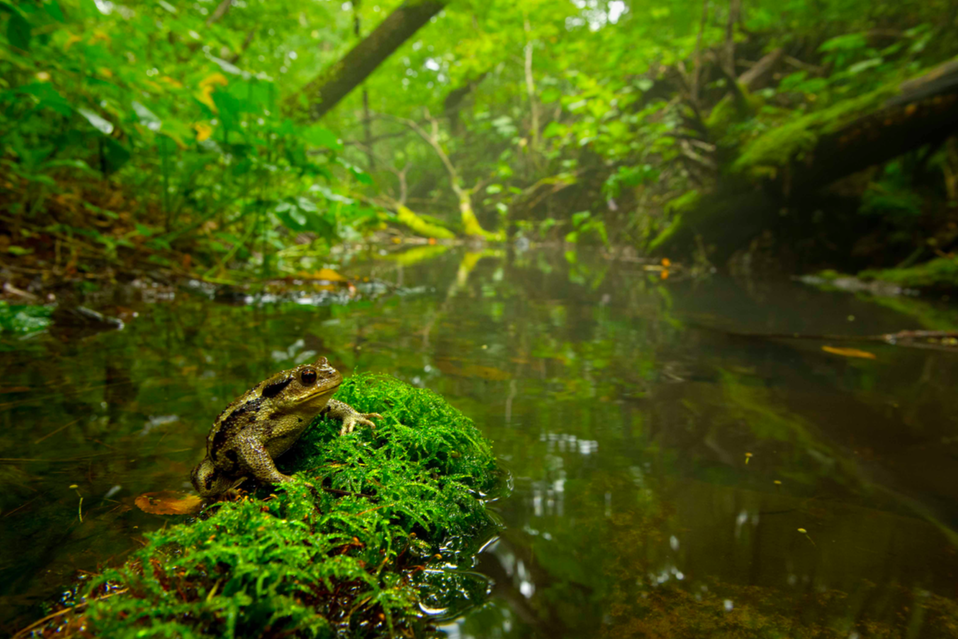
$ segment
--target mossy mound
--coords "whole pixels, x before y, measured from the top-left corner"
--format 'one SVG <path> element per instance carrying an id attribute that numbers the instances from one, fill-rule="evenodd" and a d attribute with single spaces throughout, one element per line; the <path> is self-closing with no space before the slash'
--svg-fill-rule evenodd
<path id="1" fill-rule="evenodd" d="M 482 600 L 487 585 L 447 566 L 467 564 L 496 528 L 485 507 L 486 495 L 497 487 L 499 475 L 490 446 L 471 421 L 434 393 L 412 387 L 389 377 L 358 375 L 346 381 L 335 396 L 361 411 L 382 413 L 375 430 L 364 429 L 340 438 L 338 423 L 318 419 L 280 464 L 282 471 L 295 474 L 293 483 L 259 491 L 257 497 L 211 505 L 200 517 L 147 535 L 147 545 L 122 567 L 104 572 L 88 593 L 90 605 L 67 625 L 67 633 L 108 637 L 328 637 L 421 636 L 430 634 L 430 620 L 421 610 Z"/>

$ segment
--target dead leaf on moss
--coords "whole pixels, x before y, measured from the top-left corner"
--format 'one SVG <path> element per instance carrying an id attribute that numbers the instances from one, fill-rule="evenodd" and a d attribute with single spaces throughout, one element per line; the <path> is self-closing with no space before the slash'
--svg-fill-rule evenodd
<path id="1" fill-rule="evenodd" d="M 184 515 L 199 512 L 203 499 L 197 495 L 173 491 L 158 491 L 160 492 L 144 493 L 135 498 L 135 504 L 142 510 L 147 513 L 163 515 Z"/>
<path id="2" fill-rule="evenodd" d="M 868 359 L 877 359 L 876 355 L 870 352 L 852 348 L 843 348 L 827 346 L 822 346 L 823 351 L 845 357 Z"/>

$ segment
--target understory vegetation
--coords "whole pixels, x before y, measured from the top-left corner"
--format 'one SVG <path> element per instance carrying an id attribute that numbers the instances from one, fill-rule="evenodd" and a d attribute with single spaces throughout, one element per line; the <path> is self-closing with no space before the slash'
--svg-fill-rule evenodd
<path id="1" fill-rule="evenodd" d="M 958 6 L 953 0 L 923 2 L 700 0 L 439 1 L 369 3 L 203 0 L 180 5 L 142 0 L 32 0 L 0 5 L 6 40 L 0 54 L 0 249 L 9 281 L 27 289 L 65 280 L 92 285 L 140 276 L 189 277 L 225 282 L 279 274 L 309 274 L 332 260 L 329 250 L 373 235 L 418 236 L 444 241 L 458 236 L 649 247 L 676 256 L 688 250 L 682 239 L 698 235 L 694 250 L 713 260 L 744 249 L 765 230 L 777 233 L 777 245 L 810 256 L 795 263 L 823 267 L 884 268 L 950 256 L 957 237 L 958 145 L 953 135 L 956 69 L 946 64 L 958 51 L 953 35 Z M 729 192 L 752 192 L 758 187 L 770 195 L 762 210 L 794 207 L 796 220 L 787 230 L 755 213 L 720 206 Z M 710 231 L 709 223 L 739 225 L 738 215 L 754 224 L 734 240 Z M 826 203 L 805 201 L 828 186 Z"/>
<path id="2" fill-rule="evenodd" d="M 345 382 L 335 396 L 362 411 L 377 411 L 384 415 L 376 429 L 339 437 L 339 423 L 319 418 L 280 465 L 283 472 L 294 473 L 294 482 L 256 492 L 246 499 L 209 504 L 194 520 L 178 521 L 147 536 L 146 544 L 121 567 L 109 569 L 79 585 L 65 607 L 75 607 L 71 615 L 56 615 L 36 631 L 42 636 L 97 636 L 264 637 L 297 636 L 321 637 L 426 636 L 437 622 L 485 599 L 489 582 L 471 571 L 476 551 L 498 530 L 484 503 L 502 486 L 491 449 L 471 421 L 435 394 L 386 377 L 358 374 Z"/>

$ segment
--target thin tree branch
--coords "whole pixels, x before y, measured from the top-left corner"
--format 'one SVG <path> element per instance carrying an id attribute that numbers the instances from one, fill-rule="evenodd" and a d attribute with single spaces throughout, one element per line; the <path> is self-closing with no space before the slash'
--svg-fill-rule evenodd
<path id="1" fill-rule="evenodd" d="M 222 0 L 222 1 L 210 16 L 205 23 L 208 28 L 220 20 L 228 11 L 232 4 L 232 0 Z"/>
<path id="2" fill-rule="evenodd" d="M 694 63 L 690 85 L 690 100 L 697 112 L 699 109 L 699 95 L 702 61 L 702 44 L 705 30 L 708 22 L 709 4 L 709 0 L 703 0 L 703 4 L 701 20 L 693 57 Z"/>

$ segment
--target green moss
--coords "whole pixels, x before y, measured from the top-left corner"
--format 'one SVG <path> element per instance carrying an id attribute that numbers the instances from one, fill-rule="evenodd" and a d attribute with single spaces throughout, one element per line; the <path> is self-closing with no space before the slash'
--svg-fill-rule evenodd
<path id="1" fill-rule="evenodd" d="M 44 306 L 12 305 L 0 300 L 0 333 L 5 332 L 24 334 L 44 330 L 49 326 L 52 309 Z"/>
<path id="2" fill-rule="evenodd" d="M 941 257 L 922 264 L 905 268 L 900 268 L 862 271 L 859 275 L 862 279 L 874 279 L 893 283 L 906 288 L 922 288 L 951 289 L 958 288 L 958 259 L 947 257 Z"/>
<path id="3" fill-rule="evenodd" d="M 471 421 L 435 394 L 386 377 L 359 375 L 346 381 L 335 396 L 362 411 L 383 414 L 375 430 L 365 429 L 340 438 L 339 424 L 319 419 L 280 464 L 282 471 L 294 474 L 295 482 L 259 492 L 257 498 L 211 505 L 200 517 L 147 535 L 147 544 L 122 567 L 104 572 L 90 592 L 90 596 L 126 588 L 121 594 L 93 601 L 71 627 L 84 623 L 99 637 L 177 636 L 182 637 L 371 637 L 396 633 L 420 636 L 429 632 L 429 620 L 422 615 L 419 605 L 431 608 L 481 601 L 487 587 L 472 575 L 443 567 L 451 563 L 471 565 L 471 557 L 496 528 L 484 505 L 486 495 L 498 486 L 498 472 L 490 447 Z"/>
<path id="4" fill-rule="evenodd" d="M 830 107 L 801 116 L 789 122 L 776 127 L 762 134 L 745 144 L 739 157 L 732 165 L 732 170 L 738 172 L 768 166 L 781 167 L 814 147 L 820 135 L 836 131 L 864 113 L 872 110 L 887 98 L 898 92 L 898 83 L 891 83 L 864 95 L 840 101 Z"/>
<path id="5" fill-rule="evenodd" d="M 395 215 L 395 220 L 421 236 L 445 239 L 455 238 L 455 234 L 451 231 L 438 225 L 435 219 L 431 220 L 427 220 L 424 216 L 416 213 L 404 205 L 398 205 Z"/>

